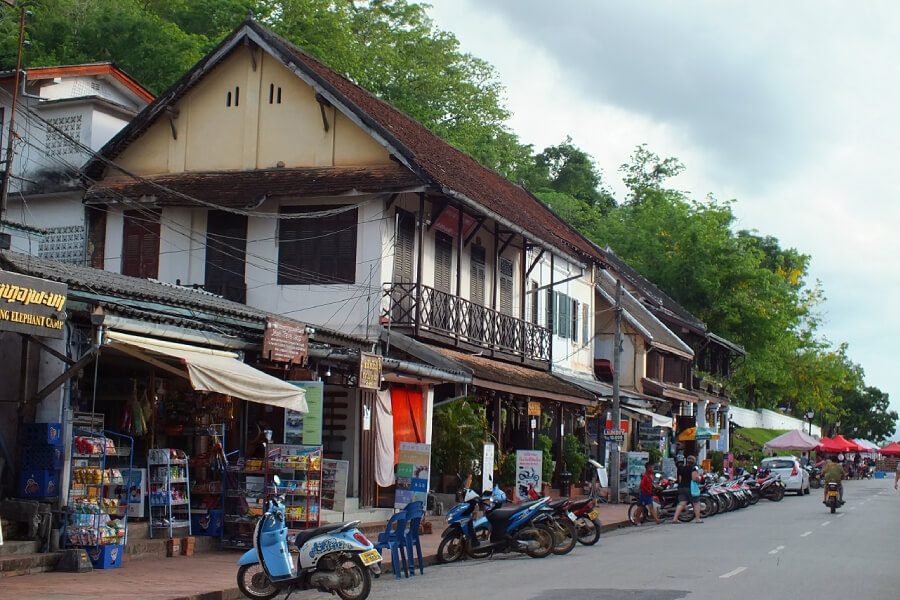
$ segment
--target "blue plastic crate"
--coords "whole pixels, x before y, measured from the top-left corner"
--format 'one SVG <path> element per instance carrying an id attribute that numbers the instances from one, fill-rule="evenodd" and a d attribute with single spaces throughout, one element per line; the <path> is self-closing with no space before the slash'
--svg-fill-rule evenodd
<path id="1" fill-rule="evenodd" d="M 60 423 L 32 423 L 24 425 L 24 436 L 23 444 L 31 446 L 43 445 L 48 444 L 58 446 L 62 446 L 62 429 Z"/>
<path id="2" fill-rule="evenodd" d="M 124 547 L 120 544 L 108 544 L 88 549 L 88 555 L 95 569 L 108 569 L 121 567 L 124 553 Z"/>
<path id="3" fill-rule="evenodd" d="M 31 445 L 22 447 L 22 466 L 24 470 L 42 469 L 49 470 L 58 470 L 62 468 L 63 460 L 63 447 L 47 444 L 42 445 Z"/>
<path id="4" fill-rule="evenodd" d="M 206 515 L 198 514 L 192 514 L 192 524 L 191 531 L 194 536 L 209 536 L 218 537 L 221 533 L 223 525 L 223 511 L 220 509 L 210 509 Z"/>
<path id="5" fill-rule="evenodd" d="M 885 477 L 885 472 L 881 471 L 876 471 L 875 474 L 875 478 L 880 479 L 884 479 Z"/>
<path id="6" fill-rule="evenodd" d="M 59 495 L 59 475 L 57 471 L 45 469 L 34 469 L 32 470 L 23 470 L 20 481 L 20 496 L 24 498 L 44 498 L 55 497 Z"/>

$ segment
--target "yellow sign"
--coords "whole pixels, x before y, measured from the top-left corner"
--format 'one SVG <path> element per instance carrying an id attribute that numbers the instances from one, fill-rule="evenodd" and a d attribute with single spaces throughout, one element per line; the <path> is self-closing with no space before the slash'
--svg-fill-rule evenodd
<path id="1" fill-rule="evenodd" d="M 62 338 L 65 319 L 64 307 L 67 295 L 67 285 L 33 277 L 2 271 L 0 275 L 0 330 L 12 331 L 31 335 Z"/>
<path id="2" fill-rule="evenodd" d="M 364 353 L 360 353 L 359 388 L 366 389 L 380 389 L 381 384 L 382 362 L 382 357 L 379 355 Z"/>
<path id="3" fill-rule="evenodd" d="M 528 416 L 541 416 L 541 403 L 536 401 L 528 401 Z"/>

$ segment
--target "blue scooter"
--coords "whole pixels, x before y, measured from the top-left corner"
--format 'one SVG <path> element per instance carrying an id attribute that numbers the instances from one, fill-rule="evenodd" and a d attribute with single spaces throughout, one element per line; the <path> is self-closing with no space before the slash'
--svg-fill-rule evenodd
<path id="1" fill-rule="evenodd" d="M 370 594 L 372 573 L 377 577 L 380 573 L 381 556 L 364 534 L 359 531 L 357 521 L 329 525 L 301 532 L 295 539 L 299 554 L 296 562 L 291 555 L 284 509 L 284 496 L 278 496 L 279 477 L 274 475 L 275 491 L 267 503 L 266 513 L 257 521 L 254 533 L 254 548 L 246 552 L 238 561 L 237 585 L 246 597 L 258 600 L 269 600 L 280 593 L 288 592 L 288 597 L 296 590 L 317 590 L 334 594 L 345 600 L 365 600 Z"/>

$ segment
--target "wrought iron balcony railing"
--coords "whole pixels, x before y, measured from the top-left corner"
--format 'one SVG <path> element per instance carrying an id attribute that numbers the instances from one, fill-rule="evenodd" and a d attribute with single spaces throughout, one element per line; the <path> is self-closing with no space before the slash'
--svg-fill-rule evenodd
<path id="1" fill-rule="evenodd" d="M 499 351 L 534 361 L 550 361 L 551 332 L 544 327 L 489 309 L 465 299 L 422 285 L 417 311 L 417 286 L 413 283 L 385 284 L 384 295 L 386 301 L 383 316 L 389 319 L 392 326 L 415 328 L 417 324 L 420 329 L 439 334 L 479 347 Z"/>

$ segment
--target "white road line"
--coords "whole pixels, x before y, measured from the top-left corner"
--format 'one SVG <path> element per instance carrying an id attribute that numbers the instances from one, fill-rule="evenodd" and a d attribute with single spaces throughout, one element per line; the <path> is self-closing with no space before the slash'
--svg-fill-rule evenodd
<path id="1" fill-rule="evenodd" d="M 845 513 L 838 513 L 837 516 L 839 518 L 841 518 L 845 516 Z"/>
<path id="2" fill-rule="evenodd" d="M 812 534 L 814 532 L 810 531 L 807 531 L 800 535 L 800 537 L 805 537 Z"/>
<path id="3" fill-rule="evenodd" d="M 739 574 L 747 569 L 747 567 L 739 567 L 729 572 L 719 576 L 721 578 L 729 578 L 735 575 Z"/>
<path id="4" fill-rule="evenodd" d="M 830 524 L 830 521 L 826 521 L 821 524 L 822 527 L 826 526 Z"/>
<path id="5" fill-rule="evenodd" d="M 784 546 L 778 546 L 773 550 L 769 551 L 769 554 L 772 555 L 776 554 L 780 551 L 784 549 Z"/>

